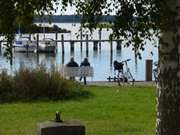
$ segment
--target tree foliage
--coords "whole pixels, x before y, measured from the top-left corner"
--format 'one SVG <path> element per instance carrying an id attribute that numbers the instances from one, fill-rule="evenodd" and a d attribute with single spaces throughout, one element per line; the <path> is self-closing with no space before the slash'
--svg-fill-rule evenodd
<path id="1" fill-rule="evenodd" d="M 165 17 L 167 12 L 164 8 L 163 9 L 160 7 L 164 7 L 163 1 L 155 0 L 100 0 L 96 1 L 92 0 L 64 0 L 62 4 L 63 4 L 65 8 L 70 1 L 77 9 L 77 14 L 83 15 L 82 24 L 82 26 L 88 26 L 91 31 L 94 29 L 99 28 L 99 24 L 102 15 L 108 15 L 112 14 L 116 15 L 116 17 L 114 21 L 108 23 L 110 24 L 113 31 L 113 32 L 110 38 L 120 38 L 126 41 L 126 46 L 128 46 L 132 45 L 136 51 L 136 56 L 140 56 L 140 54 L 137 50 L 144 50 L 144 44 L 145 46 L 147 40 L 144 39 L 154 40 L 154 37 L 160 36 L 159 35 L 162 24 L 164 28 L 165 21 L 164 18 Z M 160 19 L 160 9 L 165 11 L 161 22 Z"/>
<path id="2" fill-rule="evenodd" d="M 83 15 L 82 22 L 82 26 L 88 26 L 91 31 L 95 28 L 100 27 L 99 23 L 102 15 L 106 15 L 115 14 L 116 16 L 115 21 L 109 23 L 113 31 L 111 38 L 120 38 L 126 41 L 126 46 L 132 45 L 136 51 L 136 56 L 140 56 L 139 49 L 144 50 L 144 46 L 146 43 L 146 39 L 153 40 L 154 36 L 158 36 L 161 25 L 163 24 L 163 28 L 165 23 L 163 23 L 159 20 L 160 16 L 160 12 L 161 7 L 165 7 L 163 1 L 155 0 L 100 0 L 96 1 L 92 0 L 25 0 L 0 0 L 0 32 L 5 35 L 9 34 L 9 36 L 14 37 L 13 33 L 15 33 L 15 29 L 19 23 L 24 26 L 27 26 L 32 23 L 34 15 L 42 15 L 45 13 L 52 14 L 52 10 L 56 10 L 56 7 L 61 7 L 62 10 L 65 10 L 68 5 L 72 5 L 76 7 L 77 14 Z M 163 14 L 162 20 L 170 21 L 166 16 L 167 13 L 166 8 L 163 8 L 165 14 Z"/>
<path id="3" fill-rule="evenodd" d="M 11 58 L 12 56 L 12 42 L 14 38 L 14 34 L 16 33 L 16 28 L 19 24 L 25 26 L 31 25 L 32 24 L 34 15 L 43 15 L 44 13 L 51 14 L 51 11 L 54 9 L 53 4 L 54 3 L 58 1 L 56 0 L 1 0 L 0 3 L 0 34 L 4 36 L 5 36 L 6 39 L 8 43 L 7 42 L 7 47 L 6 54 L 8 58 Z"/>
<path id="4" fill-rule="evenodd" d="M 78 13 L 84 15 L 84 18 L 83 23 L 90 23 L 90 28 L 96 28 L 97 25 L 99 20 L 94 18 L 94 16 L 98 17 L 99 16 L 104 15 L 115 14 L 116 16 L 115 21 L 111 22 L 108 22 L 111 24 L 113 32 L 111 36 L 111 38 L 120 38 L 126 41 L 126 46 L 130 46 L 131 45 L 134 47 L 135 51 L 135 55 L 140 57 L 141 59 L 141 56 L 139 52 L 139 50 L 144 50 L 144 46 L 146 43 L 146 39 L 152 40 L 153 38 L 159 34 L 159 25 L 160 25 L 158 20 L 159 16 L 159 11 L 158 13 L 159 8 L 156 5 L 158 4 L 158 0 L 109 0 L 111 1 L 106 0 L 92 1 L 88 0 L 90 1 L 77 2 L 76 6 L 78 7 Z M 91 19 L 93 18 L 96 20 Z"/>
<path id="5" fill-rule="evenodd" d="M 158 132 L 155 134 L 162 135 L 171 135 L 169 134 L 179 135 L 180 131 L 178 126 L 180 122 L 179 115 L 179 93 L 179 72 L 179 45 L 180 39 L 179 30 L 180 22 L 179 18 L 180 0 L 112 0 L 0 0 L 0 33 L 6 36 L 8 43 L 8 50 L 11 57 L 12 55 L 12 42 L 17 24 L 22 24 L 25 26 L 31 24 L 33 19 L 33 15 L 42 15 L 45 13 L 51 14 L 51 12 L 54 8 L 53 3 L 62 10 L 66 10 L 67 5 L 72 5 L 76 7 L 76 12 L 83 16 L 82 21 L 82 26 L 88 26 L 91 31 L 97 28 L 101 27 L 100 21 L 102 15 L 106 15 L 115 14 L 116 16 L 115 20 L 107 25 L 111 27 L 113 31 L 111 38 L 116 38 L 125 40 L 127 46 L 132 45 L 135 51 L 135 55 L 140 57 L 139 50 L 143 50 L 146 43 L 146 39 L 152 40 L 156 37 L 159 37 L 160 41 L 159 53 L 160 63 L 159 81 L 158 106 L 157 128 L 156 128 Z M 161 52 L 164 48 L 165 52 Z M 60 3 L 61 5 L 57 4 Z"/>

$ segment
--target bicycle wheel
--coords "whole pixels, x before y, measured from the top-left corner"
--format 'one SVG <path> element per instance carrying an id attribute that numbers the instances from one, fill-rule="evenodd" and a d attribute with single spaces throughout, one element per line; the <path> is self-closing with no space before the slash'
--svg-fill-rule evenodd
<path id="1" fill-rule="evenodd" d="M 135 82 L 135 79 L 133 78 L 129 78 L 128 81 L 129 84 L 133 86 Z"/>
<path id="2" fill-rule="evenodd" d="M 126 76 L 124 78 L 126 79 L 124 79 L 126 83 L 130 85 L 134 85 L 135 81 L 135 80 L 130 72 L 128 72 L 124 75 Z"/>

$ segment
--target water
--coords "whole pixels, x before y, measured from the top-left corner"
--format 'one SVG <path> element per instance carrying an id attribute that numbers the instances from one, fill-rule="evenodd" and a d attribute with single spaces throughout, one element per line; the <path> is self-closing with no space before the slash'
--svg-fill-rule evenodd
<path id="1" fill-rule="evenodd" d="M 132 60 L 128 62 L 128 64 L 135 80 L 145 80 L 145 60 L 148 59 L 152 59 L 153 61 L 157 61 L 158 57 L 158 53 L 157 48 L 153 47 L 151 42 L 149 42 L 146 46 L 145 50 L 142 54 L 143 59 L 137 61 L 137 66 L 136 64 L 134 56 L 134 51 L 133 53 L 132 48 L 124 48 L 123 46 L 121 51 L 117 51 L 116 48 L 116 42 L 113 42 L 113 52 L 111 55 L 110 50 L 110 43 L 108 42 L 102 42 L 102 45 L 101 50 L 95 51 L 93 51 L 93 44 L 91 41 L 89 44 L 89 57 L 88 57 L 91 64 L 94 68 L 94 76 L 93 78 L 89 78 L 90 81 L 102 81 L 107 80 L 108 75 L 109 76 L 114 76 L 113 63 L 114 59 L 119 61 L 127 59 L 131 59 Z M 83 50 L 81 53 L 80 47 L 80 43 L 75 43 L 75 50 L 73 55 L 70 51 L 70 43 L 65 43 L 65 52 L 64 57 L 62 54 L 61 43 L 58 43 L 58 52 L 55 54 L 46 54 L 40 53 L 38 57 L 36 53 L 28 53 L 30 54 L 22 53 L 15 53 L 14 56 L 13 61 L 13 65 L 11 68 L 10 66 L 3 54 L 0 55 L 0 64 L 1 68 L 6 68 L 10 71 L 13 72 L 18 69 L 21 65 L 23 65 L 31 67 L 35 67 L 39 64 L 41 63 L 45 64 L 48 68 L 53 64 L 59 65 L 66 64 L 69 60 L 71 56 L 74 56 L 76 62 L 80 64 L 82 60 L 86 57 L 86 43 L 83 43 Z M 79 24 L 75 26 L 71 24 L 56 24 L 63 28 L 65 28 L 69 30 L 72 30 L 72 33 L 64 34 L 64 39 L 77 39 L 77 34 L 79 29 Z M 108 37 L 111 32 L 112 31 L 103 30 L 102 33 L 102 39 L 108 39 Z M 98 31 L 97 31 L 91 35 L 93 39 L 98 39 Z M 46 37 L 50 37 L 55 39 L 55 35 L 53 34 L 47 34 Z M 57 38 L 61 39 L 61 34 L 59 34 Z M 151 55 L 150 51 L 153 51 L 154 55 Z M 44 37 L 41 33 L 40 38 Z M 85 39 L 85 37 L 82 38 Z"/>

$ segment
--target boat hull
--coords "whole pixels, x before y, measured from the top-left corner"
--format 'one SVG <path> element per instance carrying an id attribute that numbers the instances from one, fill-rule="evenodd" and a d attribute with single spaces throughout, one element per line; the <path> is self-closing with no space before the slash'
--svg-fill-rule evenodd
<path id="1" fill-rule="evenodd" d="M 52 53 L 56 52 L 56 46 L 39 46 L 38 48 L 38 52 L 52 52 Z"/>
<path id="2" fill-rule="evenodd" d="M 27 46 L 22 46 L 14 45 L 14 51 L 17 52 L 35 52 L 36 50 L 36 46 L 31 46 L 25 45 Z"/>
<path id="3" fill-rule="evenodd" d="M 55 41 L 51 39 L 45 39 L 41 42 L 40 42 L 37 50 L 39 51 L 37 52 L 43 52 L 56 53 L 57 49 Z"/>

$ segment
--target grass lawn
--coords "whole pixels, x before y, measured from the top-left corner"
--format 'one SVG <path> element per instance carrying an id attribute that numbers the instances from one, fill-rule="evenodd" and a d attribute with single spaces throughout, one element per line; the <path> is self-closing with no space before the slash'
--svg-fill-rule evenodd
<path id="1" fill-rule="evenodd" d="M 108 87 L 92 86 L 88 86 L 87 90 L 91 92 L 93 95 L 86 99 L 79 99 L 67 101 L 38 101 L 26 103 L 20 103 L 0 104 L 0 135 L 36 135 L 36 125 L 38 122 L 42 122 L 54 119 L 55 112 L 58 110 L 62 112 L 63 120 L 79 120 L 83 122 L 86 126 L 86 135 L 153 135 L 155 131 L 155 88 L 151 87 Z"/>

